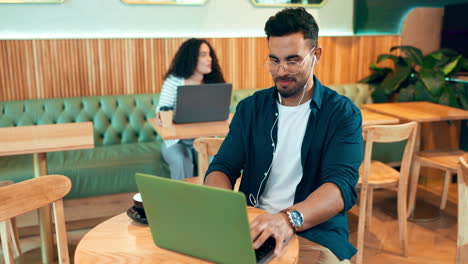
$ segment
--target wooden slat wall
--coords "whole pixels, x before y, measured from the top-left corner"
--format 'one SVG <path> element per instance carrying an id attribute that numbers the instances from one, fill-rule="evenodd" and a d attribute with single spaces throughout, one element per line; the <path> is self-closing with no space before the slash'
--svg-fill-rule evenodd
<path id="1" fill-rule="evenodd" d="M 0 40 L 0 101 L 44 98 L 159 92 L 163 82 L 162 78 L 179 46 L 186 39 L 69 39 L 65 40 Z M 368 65 L 376 60 L 378 54 L 389 51 L 390 47 L 400 44 L 400 36 L 355 36 L 351 37 L 321 37 L 319 42 L 325 51 L 316 69 L 316 73 L 324 84 L 353 83 L 369 74 Z M 214 38 L 208 40 L 215 48 L 224 74 L 228 82 L 233 82 L 234 89 L 257 88 L 272 86 L 271 76 L 262 66 L 268 52 L 267 42 L 265 38 Z"/>

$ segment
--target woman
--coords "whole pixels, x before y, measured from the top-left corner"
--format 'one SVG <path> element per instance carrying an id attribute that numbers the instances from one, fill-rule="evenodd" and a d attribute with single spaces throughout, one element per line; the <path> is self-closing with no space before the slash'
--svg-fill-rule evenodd
<path id="1" fill-rule="evenodd" d="M 177 92 L 177 87 L 184 85 L 197 85 L 205 83 L 223 83 L 225 82 L 214 50 L 206 40 L 192 38 L 183 43 L 177 52 L 165 77 L 160 97 L 159 103 L 156 109 L 157 117 L 160 123 L 160 112 L 161 108 L 174 108 L 176 102 Z M 162 147 L 162 155 L 164 160 L 168 163 L 172 179 L 182 179 L 192 177 L 197 156 L 193 146 L 193 138 L 186 140 L 165 140 Z"/>

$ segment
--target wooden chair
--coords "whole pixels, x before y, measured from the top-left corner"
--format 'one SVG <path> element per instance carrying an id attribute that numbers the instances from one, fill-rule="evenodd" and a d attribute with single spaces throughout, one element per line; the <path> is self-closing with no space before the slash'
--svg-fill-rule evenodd
<path id="1" fill-rule="evenodd" d="M 1 239 L 5 263 L 14 263 L 13 251 L 11 247 L 10 230 L 8 226 L 8 220 L 22 214 L 48 205 L 52 203 L 53 209 L 56 235 L 58 251 L 59 263 L 69 263 L 67 239 L 62 198 L 71 190 L 71 182 L 67 177 L 60 175 L 53 175 L 49 176 L 43 176 L 0 188 L 0 221 Z"/>
<path id="2" fill-rule="evenodd" d="M 450 184 L 451 176 L 457 173 L 457 169 L 459 158 L 466 154 L 466 152 L 459 150 L 454 151 L 429 151 L 421 152 L 415 155 L 413 162 L 413 166 L 411 178 L 409 199 L 408 210 L 408 216 L 413 212 L 415 204 L 417 189 L 420 173 L 420 168 L 425 167 L 439 169 L 445 171 L 445 176 L 441 198 L 440 209 L 445 210 L 448 193 L 448 188 Z"/>
<path id="3" fill-rule="evenodd" d="M 468 162 L 468 156 L 466 153 L 464 156 L 459 158 L 458 175 L 458 229 L 457 250 L 456 264 L 468 263 Z"/>
<path id="4" fill-rule="evenodd" d="M 388 188 L 396 190 L 398 194 L 397 201 L 399 232 L 403 255 L 407 257 L 407 231 L 406 206 L 408 179 L 414 148 L 417 126 L 417 122 L 411 122 L 406 124 L 394 125 L 369 126 L 364 127 L 363 134 L 366 142 L 364 160 L 360 168 L 360 176 L 358 184 L 360 188 L 359 216 L 358 225 L 358 233 L 357 246 L 358 250 L 356 263 L 361 264 L 363 258 L 364 242 L 365 226 L 370 226 L 372 215 L 372 208 L 373 192 L 375 188 Z M 402 159 L 401 167 L 399 172 L 388 165 L 378 161 L 371 161 L 373 143 L 386 143 L 403 141 L 407 140 Z"/>
<path id="5" fill-rule="evenodd" d="M 224 140 L 224 138 L 211 138 L 207 137 L 205 138 L 197 138 L 194 142 L 194 146 L 195 150 L 199 153 L 198 160 L 198 175 L 197 179 L 199 184 L 203 184 L 205 174 L 208 169 L 209 163 L 209 157 L 216 155 Z"/>
<path id="6" fill-rule="evenodd" d="M 22 253 L 20 245 L 19 235 L 17 226 L 16 217 L 14 217 L 10 219 L 5 221 L 5 227 L 9 229 L 8 231 L 11 236 L 12 246 L 13 246 L 14 256 L 17 257 L 21 255 Z M 12 181 L 1 181 L 0 184 L 0 188 L 9 185 L 14 184 L 14 182 Z M 4 235 L 3 233 L 6 232 L 4 233 L 8 232 L 2 228 L 0 230 L 0 237 Z"/>
<path id="7" fill-rule="evenodd" d="M 222 138 L 210 138 L 199 138 L 195 139 L 193 145 L 195 149 L 198 153 L 198 176 L 183 179 L 183 181 L 189 182 L 191 183 L 203 185 L 204 177 L 209 165 L 209 157 L 215 155 L 218 151 L 224 139 Z"/>
<path id="8" fill-rule="evenodd" d="M 205 174 L 208 169 L 209 163 L 209 157 L 216 155 L 224 140 L 224 138 L 211 138 L 208 137 L 204 138 L 199 138 L 195 139 L 194 144 L 193 143 L 195 150 L 199 153 L 198 160 L 198 177 L 192 177 L 184 179 L 184 181 L 197 184 L 203 184 Z M 235 192 L 238 190 L 240 185 L 241 177 L 236 181 L 234 188 Z"/>

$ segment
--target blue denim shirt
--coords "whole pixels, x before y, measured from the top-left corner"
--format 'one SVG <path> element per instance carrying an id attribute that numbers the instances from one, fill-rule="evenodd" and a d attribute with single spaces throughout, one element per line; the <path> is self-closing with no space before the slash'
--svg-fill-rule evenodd
<path id="1" fill-rule="evenodd" d="M 311 111 L 301 149 L 301 162 L 303 170 L 303 176 L 296 189 L 294 203 L 302 202 L 313 192 L 326 182 L 334 183 L 340 189 L 344 204 L 344 210 L 330 219 L 318 225 L 297 234 L 328 248 L 341 260 L 350 258 L 356 253 L 356 249 L 349 242 L 348 222 L 346 213 L 356 202 L 357 196 L 355 187 L 359 176 L 358 170 L 363 158 L 362 119 L 360 111 L 348 98 L 339 94 L 320 83 L 314 75 L 314 92 L 310 105 Z M 220 171 L 226 174 L 233 185 L 242 172 L 243 176 L 240 189 L 247 197 L 252 194 L 256 197 L 261 182 L 272 161 L 273 155 L 272 141 L 270 135 L 272 129 L 273 140 L 277 143 L 277 126 L 272 127 L 278 112 L 276 101 L 278 96 L 276 87 L 259 91 L 239 103 L 230 126 L 230 130 L 219 151 L 210 164 L 207 174 L 213 171 Z M 259 198 L 264 190 L 266 184 L 262 184 Z M 247 204 L 252 205 L 248 199 Z"/>

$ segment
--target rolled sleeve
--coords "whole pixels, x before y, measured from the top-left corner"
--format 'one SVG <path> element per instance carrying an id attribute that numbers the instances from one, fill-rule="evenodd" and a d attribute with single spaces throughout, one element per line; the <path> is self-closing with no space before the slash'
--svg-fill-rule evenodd
<path id="1" fill-rule="evenodd" d="M 335 132 L 330 141 L 323 159 L 322 168 L 322 184 L 328 182 L 334 183 L 340 189 L 344 204 L 344 212 L 348 211 L 355 204 L 357 199 L 356 186 L 359 176 L 359 168 L 363 158 L 362 120 L 362 117 L 359 109 L 353 105 L 347 107 L 346 111 L 342 114 L 337 126 Z"/>
<path id="2" fill-rule="evenodd" d="M 245 127 L 245 118 L 244 101 L 241 101 L 238 105 L 234 116 L 229 127 L 229 131 L 218 152 L 214 157 L 213 161 L 210 164 L 205 176 L 214 171 L 220 171 L 227 175 L 233 187 L 243 168 L 246 154 L 245 153 L 245 143 L 246 141 L 244 133 Z"/>

